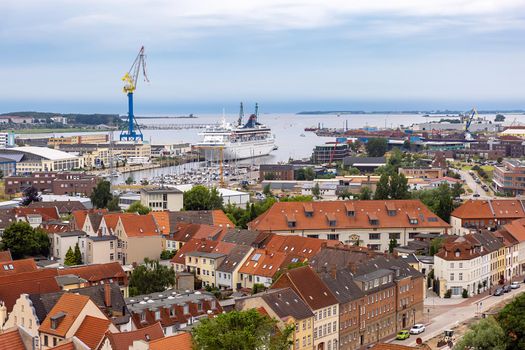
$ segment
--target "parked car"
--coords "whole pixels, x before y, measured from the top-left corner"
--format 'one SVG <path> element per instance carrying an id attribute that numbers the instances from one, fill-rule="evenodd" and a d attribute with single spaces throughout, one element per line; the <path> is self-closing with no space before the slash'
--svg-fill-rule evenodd
<path id="1" fill-rule="evenodd" d="M 480 194 L 479 193 L 475 193 L 474 195 L 473 193 L 473 197 L 480 197 Z"/>
<path id="2" fill-rule="evenodd" d="M 409 338 L 410 336 L 410 334 L 408 330 L 402 330 L 397 333 L 396 338 L 398 340 L 404 340 Z"/>
<path id="3" fill-rule="evenodd" d="M 498 288 L 494 291 L 493 295 L 496 296 L 500 296 L 504 294 L 503 288 Z"/>
<path id="4" fill-rule="evenodd" d="M 409 330 L 410 334 L 419 334 L 424 332 L 425 330 L 425 326 L 422 324 L 416 324 Z"/>
<path id="5" fill-rule="evenodd" d="M 518 282 L 512 282 L 510 286 L 512 290 L 513 289 L 517 289 L 520 288 L 520 283 Z"/>
<path id="6" fill-rule="evenodd" d="M 504 293 L 507 293 L 511 291 L 511 287 L 510 285 L 507 285 L 503 286 L 503 289 Z"/>

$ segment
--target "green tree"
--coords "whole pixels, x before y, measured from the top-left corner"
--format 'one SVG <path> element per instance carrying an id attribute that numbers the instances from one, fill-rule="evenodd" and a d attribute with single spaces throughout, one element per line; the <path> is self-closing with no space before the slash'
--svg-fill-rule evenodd
<path id="1" fill-rule="evenodd" d="M 144 215 L 148 214 L 151 210 L 152 209 L 148 207 L 143 205 L 140 201 L 135 201 L 137 202 L 132 203 L 126 211 L 126 212 L 131 213 L 137 213 L 140 215 Z"/>
<path id="2" fill-rule="evenodd" d="M 113 198 L 107 203 L 107 207 L 108 211 L 113 212 L 121 211 L 121 209 L 119 206 L 119 197 L 117 196 L 113 196 Z"/>
<path id="3" fill-rule="evenodd" d="M 132 296 L 157 292 L 161 292 L 174 285 L 175 281 L 175 272 L 173 266 L 169 267 L 160 264 L 158 260 L 150 260 L 146 258 L 143 264 L 136 267 L 131 274 L 129 282 L 130 291 L 130 296 Z"/>
<path id="4" fill-rule="evenodd" d="M 464 335 L 454 347 L 454 349 L 462 350 L 466 349 L 487 350 L 502 350 L 509 349 L 506 344 L 506 336 L 503 329 L 493 317 L 487 317 L 489 318 L 482 319 L 478 322 L 470 326 L 470 330 Z M 523 349 L 523 347 L 519 348 L 517 347 L 514 349 Z"/>
<path id="5" fill-rule="evenodd" d="M 366 150 L 369 157 L 380 157 L 384 156 L 387 150 L 387 140 L 384 138 L 370 138 L 366 144 Z"/>
<path id="6" fill-rule="evenodd" d="M 389 180 L 389 176 L 386 174 L 382 174 L 376 186 L 376 189 L 374 195 L 374 200 L 384 200 L 389 198 L 390 191 Z"/>
<path id="7" fill-rule="evenodd" d="M 295 172 L 295 176 L 296 180 L 305 181 L 313 181 L 311 180 L 315 179 L 315 173 L 313 169 L 314 168 L 308 167 L 304 168 L 302 168 L 298 170 Z"/>
<path id="8" fill-rule="evenodd" d="M 360 191 L 359 198 L 361 200 L 368 200 L 372 199 L 372 190 L 367 186 L 362 186 Z"/>
<path id="9" fill-rule="evenodd" d="M 441 248 L 445 240 L 445 238 L 443 237 L 439 237 L 437 238 L 433 238 L 430 243 L 429 251 L 429 255 L 432 256 L 434 256 Z"/>
<path id="10" fill-rule="evenodd" d="M 448 223 L 450 220 L 450 215 L 454 209 L 454 205 L 452 195 L 450 188 L 448 184 L 441 184 L 437 190 L 437 205 L 435 209 L 435 214 Z"/>
<path id="11" fill-rule="evenodd" d="M 36 188 L 32 186 L 30 186 L 23 191 L 23 196 L 22 200 L 21 205 L 26 206 L 27 206 L 33 202 L 37 202 L 41 201 L 41 198 Z"/>
<path id="12" fill-rule="evenodd" d="M 76 261 L 74 252 L 72 248 L 70 246 L 66 254 L 64 262 L 65 265 L 70 266 L 76 265 Z"/>
<path id="13" fill-rule="evenodd" d="M 83 263 L 82 258 L 82 256 L 78 243 L 76 243 L 74 251 L 74 257 L 77 265 L 81 264 Z"/>
<path id="14" fill-rule="evenodd" d="M 361 173 L 359 169 L 354 167 L 350 167 L 349 169 L 345 171 L 346 175 L 360 175 Z"/>
<path id="15" fill-rule="evenodd" d="M 272 185 L 268 184 L 264 186 L 263 190 L 263 194 L 266 196 L 271 196 L 273 195 L 271 190 L 271 186 Z"/>
<path id="16" fill-rule="evenodd" d="M 217 188 L 212 188 L 211 192 L 207 187 L 201 185 L 197 185 L 190 190 L 184 193 L 183 201 L 185 210 L 205 210 L 222 209 L 223 205 L 223 199 L 219 192 L 218 192 Z"/>
<path id="17" fill-rule="evenodd" d="M 267 173 L 266 175 L 265 173 L 264 180 L 274 180 L 276 179 L 276 175 L 273 173 Z"/>
<path id="18" fill-rule="evenodd" d="M 452 186 L 452 196 L 453 198 L 457 198 L 459 197 L 465 192 L 463 187 L 461 183 L 457 182 Z"/>
<path id="19" fill-rule="evenodd" d="M 132 176 L 129 176 L 125 181 L 126 184 L 129 185 L 133 184 L 135 182 Z"/>
<path id="20" fill-rule="evenodd" d="M 90 197 L 92 203 L 94 207 L 99 208 L 107 208 L 108 202 L 110 202 L 113 197 L 111 193 L 111 185 L 109 181 L 105 180 L 100 180 L 97 184 Z"/>
<path id="21" fill-rule="evenodd" d="M 497 316 L 496 319 L 503 330 L 504 339 L 507 339 L 507 349 L 512 350 L 525 349 L 525 294 L 521 294 L 516 297 L 510 303 L 505 306 Z"/>
<path id="22" fill-rule="evenodd" d="M 282 202 L 309 202 L 313 201 L 313 196 L 309 195 L 297 195 L 295 196 L 290 196 L 284 197 L 279 200 Z"/>
<path id="23" fill-rule="evenodd" d="M 3 233 L 2 240 L 3 249 L 5 250 L 9 249 L 14 259 L 19 259 L 28 256 L 33 256 L 42 255 L 47 256 L 49 253 L 50 242 L 47 234 L 40 228 L 33 229 L 27 222 L 15 222 L 7 227 Z"/>
<path id="24" fill-rule="evenodd" d="M 402 174 L 395 173 L 390 176 L 389 189 L 389 195 L 390 199 L 405 199 L 410 198 L 410 194 L 408 190 L 408 181 L 406 177 Z"/>
<path id="25" fill-rule="evenodd" d="M 320 199 L 321 198 L 321 194 L 320 187 L 318 182 L 316 182 L 314 186 L 312 188 L 312 194 L 316 199 Z"/>
<path id="26" fill-rule="evenodd" d="M 219 315 L 213 318 L 204 318 L 193 328 L 192 333 L 195 349 L 204 350 L 221 350 L 225 349 L 234 350 L 250 350 L 259 349 L 282 350 L 289 349 L 290 345 L 290 337 L 291 333 L 289 329 L 282 332 L 275 332 L 277 321 L 266 316 L 253 309 L 245 311 L 233 311 Z"/>
<path id="27" fill-rule="evenodd" d="M 398 244 L 397 239 L 391 239 L 389 242 L 389 253 L 393 253 L 395 248 L 399 245 Z"/>

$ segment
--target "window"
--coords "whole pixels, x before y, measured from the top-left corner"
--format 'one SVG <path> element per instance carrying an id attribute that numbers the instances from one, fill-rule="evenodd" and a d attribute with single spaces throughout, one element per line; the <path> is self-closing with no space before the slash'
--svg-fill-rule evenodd
<path id="1" fill-rule="evenodd" d="M 140 314 L 140 320 L 141 322 L 146 320 L 146 315 L 144 311 Z"/>
<path id="2" fill-rule="evenodd" d="M 47 346 L 49 345 L 48 336 L 46 335 L 44 335 L 44 345 Z"/>
<path id="3" fill-rule="evenodd" d="M 463 273 L 459 273 L 459 279 L 460 281 L 463 280 Z"/>
<path id="4" fill-rule="evenodd" d="M 372 240 L 379 240 L 380 238 L 380 234 L 378 233 L 370 233 L 369 235 L 369 239 Z"/>
<path id="5" fill-rule="evenodd" d="M 389 233 L 389 239 L 394 239 L 399 240 L 400 238 L 400 233 Z"/>
<path id="6" fill-rule="evenodd" d="M 155 312 L 155 318 L 156 320 L 160 320 L 160 311 L 158 310 L 156 311 Z"/>
<path id="7" fill-rule="evenodd" d="M 451 273 L 450 276 L 450 281 L 454 281 L 454 273 Z"/>
<path id="8" fill-rule="evenodd" d="M 337 234 L 327 234 L 327 239 L 330 240 L 337 240 L 338 242 L 339 238 L 339 235 Z"/>

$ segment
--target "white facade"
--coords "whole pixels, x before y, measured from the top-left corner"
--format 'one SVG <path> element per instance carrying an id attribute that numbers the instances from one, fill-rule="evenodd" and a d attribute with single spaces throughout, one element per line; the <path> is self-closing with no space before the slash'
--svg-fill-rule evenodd
<path id="1" fill-rule="evenodd" d="M 82 261 L 85 262 L 86 256 L 86 233 L 79 231 L 73 231 L 75 232 L 55 233 L 52 234 L 52 255 L 54 258 L 62 263 L 64 263 L 67 252 L 70 247 L 74 251 L 76 243 L 78 243 L 82 257 Z"/>
<path id="2" fill-rule="evenodd" d="M 314 331 L 313 335 L 314 339 L 314 349 L 338 349 L 339 329 L 339 304 L 335 304 L 321 309 L 313 310 L 314 316 Z"/>
<path id="3" fill-rule="evenodd" d="M 441 294 L 450 289 L 452 292 L 452 297 L 461 297 L 465 288 L 470 296 L 478 293 L 478 284 L 481 285 L 480 292 L 489 288 L 490 270 L 490 254 L 485 254 L 469 260 L 446 260 L 436 255 L 434 258 L 434 269 L 435 279 L 439 280 L 440 284 L 445 283 L 445 285 L 440 287 Z"/>

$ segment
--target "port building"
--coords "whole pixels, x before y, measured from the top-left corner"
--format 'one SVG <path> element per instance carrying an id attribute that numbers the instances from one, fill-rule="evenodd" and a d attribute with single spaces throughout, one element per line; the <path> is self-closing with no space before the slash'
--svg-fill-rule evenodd
<path id="1" fill-rule="evenodd" d="M 66 171 L 85 167 L 83 158 L 62 151 L 44 147 L 25 146 L 23 147 L 19 147 L 4 149 L 0 150 L 0 157 L 10 158 L 14 155 L 18 155 L 22 157 L 17 158 L 16 169 L 16 173 L 20 174 L 37 172 Z"/>

